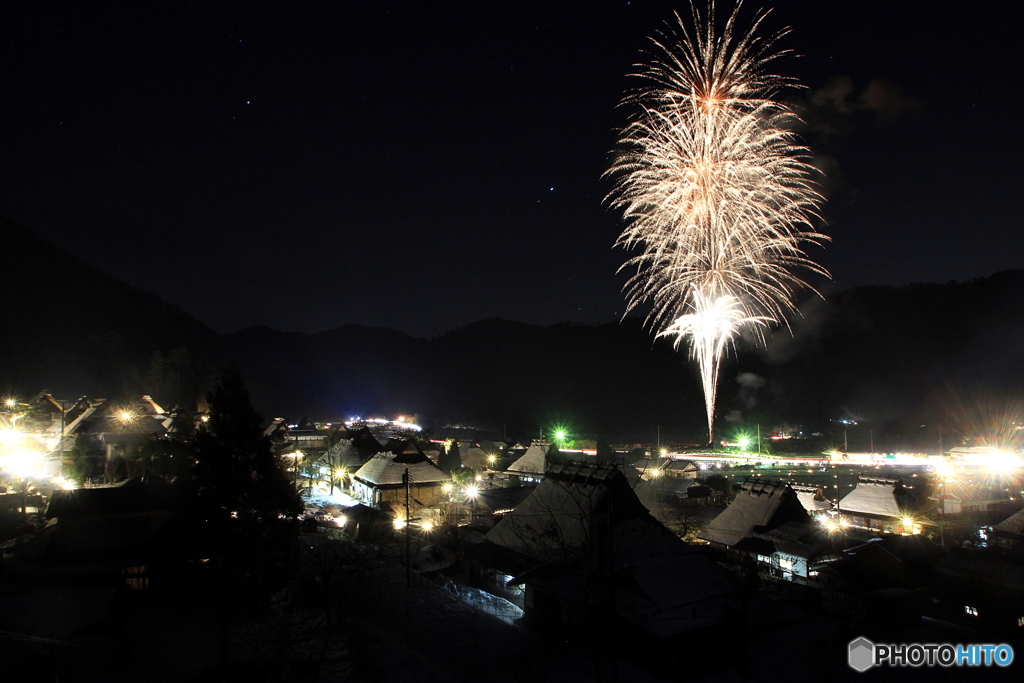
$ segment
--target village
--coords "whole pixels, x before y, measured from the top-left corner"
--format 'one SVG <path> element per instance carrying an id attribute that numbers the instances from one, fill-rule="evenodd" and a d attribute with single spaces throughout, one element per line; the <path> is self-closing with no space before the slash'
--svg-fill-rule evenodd
<path id="1" fill-rule="evenodd" d="M 453 676 L 491 680 L 749 680 L 786 639 L 802 642 L 799 681 L 833 674 L 846 666 L 846 643 L 859 636 L 934 642 L 1018 642 L 1024 630 L 1024 472 L 1012 456 L 991 467 L 957 457 L 911 465 L 883 459 L 798 458 L 727 449 L 679 451 L 670 444 L 614 444 L 571 439 L 558 432 L 525 444 L 426 432 L 409 418 L 361 420 L 329 425 L 277 418 L 258 429 L 279 468 L 283 483 L 302 500 L 289 514 L 297 534 L 275 550 L 259 544 L 257 561 L 183 543 L 179 489 L 189 457 L 188 437 L 202 431 L 210 414 L 167 412 L 148 395 L 127 406 L 96 399 L 64 403 L 43 394 L 6 408 L 1 457 L 6 493 L 0 492 L 3 537 L 0 580 L 0 642 L 8 660 L 49 680 L 105 680 L 110 671 L 147 671 L 146 680 L 196 680 L 227 665 L 239 681 L 258 669 L 270 680 L 448 680 Z M 256 610 L 245 592 L 225 587 L 256 582 L 269 599 Z M 700 656 L 720 649 L 729 642 L 728 658 Z M 267 555 L 280 565 L 255 572 Z M 232 545 L 231 539 L 213 535 L 214 544 Z"/>

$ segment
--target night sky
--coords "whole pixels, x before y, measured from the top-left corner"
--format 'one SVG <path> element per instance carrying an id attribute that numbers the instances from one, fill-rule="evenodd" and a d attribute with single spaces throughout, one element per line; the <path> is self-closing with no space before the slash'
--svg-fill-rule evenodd
<path id="1" fill-rule="evenodd" d="M 616 106 L 647 43 L 681 2 L 258 2 L 4 2 L 0 15 L 0 212 L 82 259 L 182 307 L 221 333 L 259 324 L 308 333 L 358 322 L 428 336 L 495 315 L 533 323 L 604 322 L 621 318 L 624 251 L 611 248 L 622 226 L 602 201 L 611 184 L 600 178 L 627 112 Z M 768 26 L 793 29 L 780 45 L 804 56 L 779 62 L 777 69 L 808 87 L 788 94 L 807 120 L 806 139 L 827 174 L 829 248 L 810 252 L 834 274 L 834 283 L 814 281 L 821 288 L 969 279 L 1024 265 L 1020 57 L 1013 2 L 974 2 L 947 13 L 938 2 L 773 2 Z"/>

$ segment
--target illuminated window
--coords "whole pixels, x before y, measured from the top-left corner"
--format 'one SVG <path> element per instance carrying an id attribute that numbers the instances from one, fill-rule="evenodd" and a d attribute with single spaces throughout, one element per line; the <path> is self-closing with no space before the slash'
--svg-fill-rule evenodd
<path id="1" fill-rule="evenodd" d="M 972 616 L 978 616 L 978 611 L 976 607 L 965 605 L 965 614 Z"/>
<path id="2" fill-rule="evenodd" d="M 1024 627 L 1024 616 L 1022 616 L 1018 618 L 1018 627 Z"/>
<path id="3" fill-rule="evenodd" d="M 125 585 L 127 589 L 138 591 L 148 589 L 148 577 L 146 574 L 146 567 L 142 565 L 124 568 L 123 572 L 125 579 Z"/>
<path id="4" fill-rule="evenodd" d="M 791 571 L 793 567 L 792 561 L 787 559 L 780 559 L 779 564 L 780 568 L 787 571 Z"/>

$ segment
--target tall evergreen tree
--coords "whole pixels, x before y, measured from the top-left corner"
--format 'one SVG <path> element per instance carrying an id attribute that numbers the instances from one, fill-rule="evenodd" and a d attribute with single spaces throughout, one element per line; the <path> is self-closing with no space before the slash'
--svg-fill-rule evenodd
<path id="1" fill-rule="evenodd" d="M 253 406 L 241 375 L 237 371 L 227 374 L 208 397 L 209 421 L 195 434 L 195 478 L 196 492 L 203 509 L 209 514 L 247 521 L 274 523 L 282 517 L 299 515 L 302 508 L 300 499 L 278 458 L 274 455 L 269 440 L 263 436 L 262 418 Z"/>
<path id="2" fill-rule="evenodd" d="M 449 447 L 441 451 L 438 458 L 438 467 L 446 474 L 451 474 L 453 470 L 462 467 L 462 460 L 457 440 L 453 441 Z"/>

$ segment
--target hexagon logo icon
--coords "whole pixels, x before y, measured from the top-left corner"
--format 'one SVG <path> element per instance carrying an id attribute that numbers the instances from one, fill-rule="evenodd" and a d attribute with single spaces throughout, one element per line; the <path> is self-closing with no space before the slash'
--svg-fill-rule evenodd
<path id="1" fill-rule="evenodd" d="M 863 672 L 870 668 L 873 664 L 874 656 L 874 644 L 862 636 L 849 643 L 848 652 L 848 663 L 850 667 L 859 672 Z"/>

